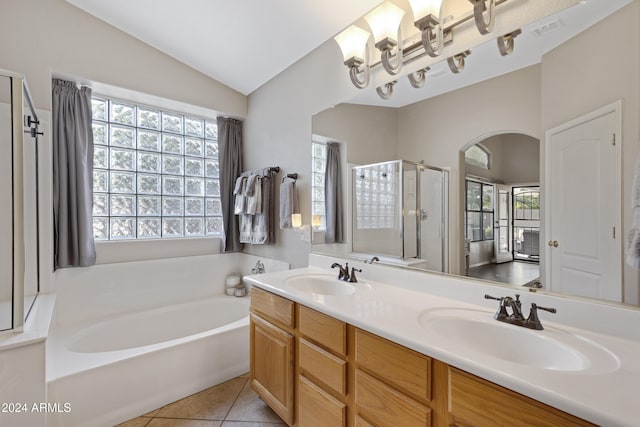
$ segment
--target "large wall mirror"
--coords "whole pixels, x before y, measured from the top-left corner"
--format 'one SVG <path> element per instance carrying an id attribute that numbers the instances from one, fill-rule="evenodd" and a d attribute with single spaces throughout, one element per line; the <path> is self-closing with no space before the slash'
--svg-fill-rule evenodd
<path id="1" fill-rule="evenodd" d="M 366 89 L 356 97 L 313 115 L 312 130 L 315 140 L 338 140 L 344 147 L 345 172 L 350 173 L 353 167 L 397 160 L 428 164 L 449 172 L 447 250 L 449 273 L 490 280 L 525 291 L 530 289 L 635 306 L 640 306 L 639 272 L 624 263 L 625 239 L 632 222 L 631 193 L 640 132 L 640 0 L 591 0 L 522 28 L 512 56 L 500 57 L 493 40 L 477 48 L 467 60 L 464 72 L 454 75 L 438 64 L 428 72 L 425 88 L 413 89 L 404 80 L 397 83 L 391 100 L 379 100 L 374 90 Z M 581 148 L 565 161 L 563 152 L 555 151 L 568 130 L 585 121 L 608 116 L 618 153 L 611 173 L 618 178 L 602 182 L 595 180 L 592 152 Z M 602 268 L 613 273 L 600 276 L 594 273 L 569 274 L 569 266 L 558 274 L 554 251 L 584 253 L 582 258 L 599 257 Z M 347 257 L 353 250 L 352 241 L 329 245 L 314 237 L 312 251 Z M 347 236 L 352 236 L 353 205 L 345 203 Z M 604 231 L 593 231 L 603 217 L 605 204 L 613 223 L 599 224 Z M 613 202 L 606 202 L 604 196 L 611 193 Z M 567 191 L 563 195 L 554 190 L 560 187 Z M 504 276 L 516 276 L 511 281 Z"/>

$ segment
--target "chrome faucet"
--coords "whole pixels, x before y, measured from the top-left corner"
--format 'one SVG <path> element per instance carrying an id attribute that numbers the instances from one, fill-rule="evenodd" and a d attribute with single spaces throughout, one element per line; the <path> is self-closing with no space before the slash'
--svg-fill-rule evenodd
<path id="1" fill-rule="evenodd" d="M 555 313 L 558 311 L 554 308 L 541 307 L 532 302 L 528 319 L 524 318 L 521 307 L 520 295 L 516 293 L 515 299 L 509 296 L 497 298 L 487 294 L 485 294 L 484 298 L 500 301 L 499 307 L 494 315 L 494 319 L 503 322 L 535 330 L 542 330 L 544 329 L 538 317 L 537 310 L 543 310 L 551 313 Z M 511 308 L 511 314 L 508 313 L 507 308 Z"/>
<path id="2" fill-rule="evenodd" d="M 347 262 L 345 265 L 347 267 L 343 267 L 341 264 L 337 263 L 333 263 L 331 266 L 332 269 L 337 267 L 338 269 L 339 267 L 339 274 L 338 278 L 339 280 L 348 281 L 350 280 L 349 267 Z"/>
<path id="3" fill-rule="evenodd" d="M 366 260 L 363 262 L 367 263 L 372 264 L 376 261 L 380 261 L 380 260 L 377 256 L 373 256 L 370 260 Z"/>

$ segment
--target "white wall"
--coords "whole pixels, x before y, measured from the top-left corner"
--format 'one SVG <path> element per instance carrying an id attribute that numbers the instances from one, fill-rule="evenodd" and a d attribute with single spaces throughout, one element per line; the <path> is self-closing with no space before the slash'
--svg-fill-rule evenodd
<path id="1" fill-rule="evenodd" d="M 264 85 L 249 96 L 248 116 L 244 126 L 244 165 L 246 169 L 253 169 L 269 166 L 278 166 L 282 168 L 281 174 L 298 173 L 297 186 L 299 190 L 301 212 L 304 224 L 310 224 L 311 216 L 310 202 L 311 176 L 311 138 L 312 132 L 311 119 L 314 114 L 348 99 L 358 90 L 350 84 L 345 66 L 339 61 L 340 51 L 335 42 L 330 40 Z M 311 243 L 301 240 L 300 233 L 294 230 L 282 230 L 276 229 L 276 245 L 245 245 L 245 251 L 252 254 L 286 261 L 294 267 L 307 266 Z"/>
<path id="2" fill-rule="evenodd" d="M 349 104 L 343 103 L 325 110 L 313 116 L 312 127 L 313 134 L 335 139 L 345 143 L 347 150 L 346 162 L 361 165 L 381 162 L 396 159 L 397 143 L 397 109 L 384 107 Z"/>
<path id="3" fill-rule="evenodd" d="M 90 81 L 95 81 L 191 104 L 236 116 L 246 116 L 246 97 L 94 17 L 62 0 L 3 0 L 0 18 L 0 67 L 26 75 L 37 108 L 50 110 L 51 90 L 51 73 L 60 73 Z"/>

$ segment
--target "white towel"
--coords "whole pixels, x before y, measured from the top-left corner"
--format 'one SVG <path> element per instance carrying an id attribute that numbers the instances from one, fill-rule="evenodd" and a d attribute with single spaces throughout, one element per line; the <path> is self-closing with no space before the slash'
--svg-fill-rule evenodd
<path id="1" fill-rule="evenodd" d="M 291 215 L 295 213 L 299 213 L 298 195 L 294 180 L 285 180 L 280 187 L 280 228 L 283 229 L 292 227 L 292 222 Z"/>
<path id="2" fill-rule="evenodd" d="M 633 217 L 632 226 L 629 232 L 626 256 L 626 263 L 637 269 L 640 269 L 640 157 L 637 158 L 634 179 L 632 188 L 631 205 Z"/>
<path id="3" fill-rule="evenodd" d="M 244 213 L 245 207 L 245 191 L 247 178 L 242 176 L 237 178 L 235 183 L 234 194 L 234 214 L 238 215 Z"/>
<path id="4" fill-rule="evenodd" d="M 256 174 L 251 174 L 247 179 L 245 194 L 246 198 L 245 201 L 244 212 L 247 214 L 254 215 L 261 212 L 262 186 L 261 178 Z"/>

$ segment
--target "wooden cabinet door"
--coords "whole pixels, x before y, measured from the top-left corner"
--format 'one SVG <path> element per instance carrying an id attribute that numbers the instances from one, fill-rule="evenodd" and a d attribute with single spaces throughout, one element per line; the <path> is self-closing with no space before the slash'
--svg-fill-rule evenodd
<path id="1" fill-rule="evenodd" d="M 250 371 L 251 385 L 256 392 L 288 425 L 292 425 L 294 421 L 294 366 L 295 360 L 294 353 L 295 349 L 294 336 L 286 332 L 252 313 L 251 318 L 251 362 Z"/>

